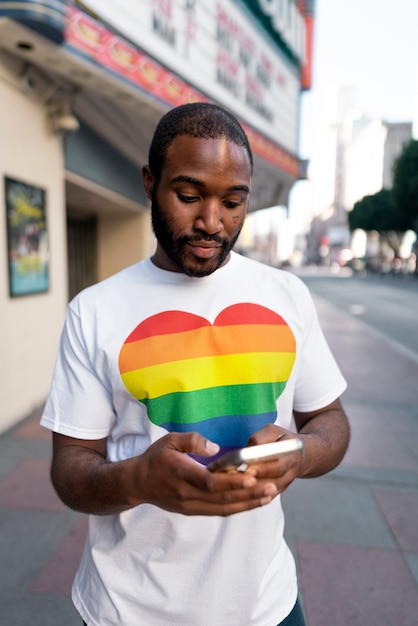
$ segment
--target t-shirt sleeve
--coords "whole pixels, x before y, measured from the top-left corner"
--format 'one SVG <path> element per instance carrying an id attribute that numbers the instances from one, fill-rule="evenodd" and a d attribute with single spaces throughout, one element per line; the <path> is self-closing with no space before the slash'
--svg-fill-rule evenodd
<path id="1" fill-rule="evenodd" d="M 304 289 L 304 301 L 300 304 L 305 312 L 307 321 L 302 338 L 299 354 L 299 364 L 295 388 L 294 407 L 295 411 L 306 412 L 316 410 L 326 406 L 338 398 L 345 391 L 347 384 L 341 372 L 331 351 L 320 326 L 315 306 L 309 291 Z"/>
<path id="2" fill-rule="evenodd" d="M 115 417 L 110 389 L 103 372 L 103 367 L 98 367 L 100 358 L 93 348 L 87 346 L 80 316 L 75 306 L 69 306 L 60 342 L 50 390 L 41 420 L 41 425 L 54 431 L 71 437 L 83 439 L 100 439 L 108 436 L 113 424 Z"/>

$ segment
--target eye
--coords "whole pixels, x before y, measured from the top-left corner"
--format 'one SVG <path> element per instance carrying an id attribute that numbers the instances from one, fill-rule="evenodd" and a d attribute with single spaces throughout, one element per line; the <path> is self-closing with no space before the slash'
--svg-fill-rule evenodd
<path id="1" fill-rule="evenodd" d="M 182 194 L 178 192 L 177 195 L 178 199 L 182 202 L 189 203 L 197 201 L 200 198 L 197 196 L 191 196 Z"/>
<path id="2" fill-rule="evenodd" d="M 234 209 L 240 206 L 241 202 L 240 201 L 224 200 L 224 206 L 229 209 Z"/>

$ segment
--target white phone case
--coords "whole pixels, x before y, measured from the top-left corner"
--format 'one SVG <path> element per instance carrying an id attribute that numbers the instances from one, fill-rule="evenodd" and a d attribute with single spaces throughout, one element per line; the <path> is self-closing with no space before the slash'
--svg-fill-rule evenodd
<path id="1" fill-rule="evenodd" d="M 214 472 L 245 471 L 249 465 L 256 463 L 275 459 L 283 455 L 299 450 L 303 449 L 303 443 L 301 439 L 297 438 L 281 440 L 275 442 L 246 447 L 229 452 L 215 460 L 207 466 L 207 469 Z"/>

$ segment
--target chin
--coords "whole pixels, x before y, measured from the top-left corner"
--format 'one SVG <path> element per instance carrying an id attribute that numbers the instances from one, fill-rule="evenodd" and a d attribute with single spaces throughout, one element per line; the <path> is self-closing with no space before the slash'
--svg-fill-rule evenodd
<path id="1" fill-rule="evenodd" d="M 182 257 L 178 265 L 181 271 L 191 277 L 204 277 L 213 273 L 221 267 L 226 261 L 230 251 L 229 250 L 223 250 L 221 254 L 217 258 L 205 260 L 203 258 L 200 263 L 196 258 L 190 259 L 186 257 Z"/>
<path id="2" fill-rule="evenodd" d="M 216 263 L 207 264 L 206 262 L 201 265 L 195 263 L 191 264 L 185 263 L 180 266 L 180 269 L 187 275 L 191 277 L 198 277 L 198 278 L 207 276 L 211 274 L 217 270 L 222 264 Z"/>

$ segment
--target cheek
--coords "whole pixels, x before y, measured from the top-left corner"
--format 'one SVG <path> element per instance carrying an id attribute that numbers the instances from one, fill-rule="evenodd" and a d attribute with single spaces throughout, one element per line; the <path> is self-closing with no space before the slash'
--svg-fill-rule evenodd
<path id="1" fill-rule="evenodd" d="M 235 230 L 236 230 L 242 227 L 245 218 L 245 214 L 241 211 L 238 210 L 234 212 L 229 213 L 228 220 L 229 227 Z"/>
<path id="2" fill-rule="evenodd" d="M 159 194 L 157 200 L 156 207 L 163 220 L 172 233 L 181 232 L 187 224 L 187 215 L 182 205 L 178 203 L 177 197 L 175 197 L 168 195 Z"/>

